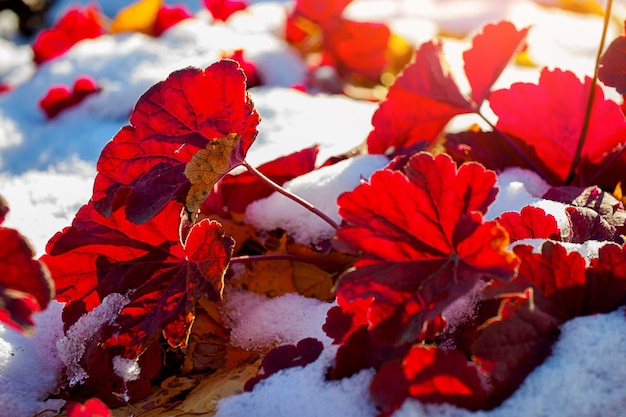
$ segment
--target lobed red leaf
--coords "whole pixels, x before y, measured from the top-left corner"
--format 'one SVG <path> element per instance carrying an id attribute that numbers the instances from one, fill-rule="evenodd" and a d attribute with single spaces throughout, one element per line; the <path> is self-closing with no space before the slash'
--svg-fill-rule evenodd
<path id="1" fill-rule="evenodd" d="M 598 77 L 605 85 L 613 87 L 622 95 L 626 94 L 626 36 L 619 36 L 618 38 L 614 39 L 604 53 L 599 63 L 598 72 Z"/>
<path id="2" fill-rule="evenodd" d="M 499 90 L 492 93 L 489 98 L 492 109 L 498 116 L 496 128 L 532 147 L 548 173 L 563 184 L 569 172 L 585 118 L 585 104 L 591 89 L 591 80 L 588 76 L 583 84 L 572 72 L 543 69 L 538 85 L 526 83 L 516 83 L 506 90 Z M 600 164 L 623 143 L 626 136 L 626 121 L 620 107 L 613 101 L 605 100 L 601 86 L 595 86 L 593 93 L 593 104 L 587 133 L 581 156 L 581 166 Z"/>
<path id="3" fill-rule="evenodd" d="M 515 212 L 506 212 L 502 214 L 496 219 L 497 223 L 506 229 L 509 235 L 511 242 L 522 239 L 531 238 L 539 238 L 557 240 L 561 240 L 561 236 L 556 219 L 552 215 L 545 213 L 545 211 L 537 207 L 529 206 L 524 206 L 519 213 Z"/>
<path id="4" fill-rule="evenodd" d="M 481 32 L 473 38 L 472 47 L 463 53 L 465 72 L 472 90 L 471 97 L 478 109 L 488 95 L 491 88 L 515 53 L 521 48 L 527 36 L 528 28 L 518 30 L 511 22 L 502 21 L 496 24 L 489 24 L 484 27 Z"/>
<path id="5" fill-rule="evenodd" d="M 403 172 L 384 170 L 374 173 L 370 181 L 339 197 L 339 212 L 345 221 L 337 233 L 336 246 L 340 249 L 357 251 L 363 254 L 353 269 L 340 278 L 337 289 L 338 300 L 373 299 L 367 314 L 369 327 L 377 341 L 394 345 L 413 342 L 428 321 L 436 319 L 443 309 L 458 297 L 467 293 L 478 280 L 485 278 L 510 279 L 514 273 L 517 260 L 506 249 L 508 238 L 506 231 L 494 222 L 483 222 L 482 217 L 497 193 L 494 173 L 477 164 L 466 164 L 457 169 L 452 159 L 443 153 L 434 157 L 427 153 L 420 153 L 410 157 Z"/>
<path id="6" fill-rule="evenodd" d="M 211 300 L 219 299 L 223 285 L 223 279 L 234 245 L 232 239 L 224 234 L 220 224 L 207 220 L 201 221 L 190 228 L 187 236 L 179 236 L 179 226 L 182 207 L 178 202 L 171 202 L 156 216 L 144 224 L 138 225 L 126 220 L 122 208 L 107 218 L 99 214 L 91 204 L 83 206 L 74 219 L 72 226 L 56 234 L 47 245 L 47 254 L 41 258 L 49 268 L 58 288 L 57 297 L 59 301 L 68 303 L 64 310 L 64 321 L 67 327 L 98 305 L 105 296 L 114 293 L 127 294 L 130 300 L 101 341 L 94 339 L 93 343 L 109 346 L 125 346 L 124 357 L 137 358 L 153 342 L 163 334 L 171 346 L 185 346 L 189 330 L 193 322 L 196 301 L 201 297 Z"/>
<path id="7" fill-rule="evenodd" d="M 130 118 L 130 125 L 123 128 L 104 148 L 97 165 L 98 173 L 95 180 L 93 198 L 96 209 L 106 216 L 124 205 L 129 221 L 140 223 L 148 221 L 173 200 L 184 203 L 191 184 L 184 174 L 186 165 L 198 151 L 204 150 L 211 141 L 233 134 L 239 135 L 228 160 L 229 166 L 224 175 L 242 162 L 257 133 L 256 128 L 260 119 L 246 91 L 245 75 L 236 62 L 231 60 L 221 60 L 205 69 L 188 68 L 174 72 L 165 80 L 151 87 L 138 101 Z"/>
<path id="8" fill-rule="evenodd" d="M 420 141 L 433 141 L 452 118 L 457 115 L 472 112 L 472 107 L 467 98 L 463 96 L 451 74 L 447 63 L 443 55 L 442 44 L 436 41 L 429 41 L 421 46 L 416 52 L 413 63 L 406 67 L 390 88 L 386 97 L 374 114 L 372 120 L 373 129 L 367 139 L 368 153 L 392 153 L 402 148 L 409 147 Z"/>

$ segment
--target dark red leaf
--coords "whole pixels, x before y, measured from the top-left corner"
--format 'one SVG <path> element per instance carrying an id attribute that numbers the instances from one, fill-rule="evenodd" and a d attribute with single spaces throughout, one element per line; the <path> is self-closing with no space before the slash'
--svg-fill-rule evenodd
<path id="1" fill-rule="evenodd" d="M 65 86 L 55 86 L 50 88 L 44 97 L 40 100 L 39 104 L 40 108 L 44 111 L 48 119 L 54 119 L 60 112 L 77 105 L 85 99 L 89 95 L 100 92 L 101 88 L 97 86 L 94 80 L 87 76 L 82 76 L 77 78 L 71 90 Z"/>
<path id="2" fill-rule="evenodd" d="M 67 417 L 112 417 L 112 412 L 102 401 L 97 398 L 93 398 L 88 400 L 83 404 L 73 402 L 69 402 L 66 406 Z"/>
<path id="3" fill-rule="evenodd" d="M 410 158 L 404 172 L 385 170 L 374 173 L 369 183 L 362 184 L 353 191 L 339 196 L 340 215 L 346 220 L 337 234 L 336 246 L 340 249 L 358 251 L 363 255 L 354 268 L 340 278 L 337 290 L 338 297 L 347 302 L 360 298 L 373 299 L 367 315 L 370 329 L 378 341 L 395 345 L 413 342 L 422 331 L 427 321 L 436 319 L 447 305 L 473 288 L 477 280 L 491 278 L 507 280 L 512 277 L 517 262 L 513 254 L 506 251 L 508 237 L 505 230 L 493 222 L 483 222 L 482 215 L 494 199 L 497 192 L 494 173 L 477 164 L 466 164 L 457 169 L 452 159 L 443 153 L 434 157 L 427 153 L 419 153 Z"/>
<path id="4" fill-rule="evenodd" d="M 522 293 L 509 295 L 501 304 L 499 315 L 485 323 L 481 328 L 478 336 L 471 347 L 474 361 L 478 363 L 491 379 L 492 387 L 489 397 L 487 407 L 491 408 L 496 406 L 512 394 L 534 368 L 543 362 L 551 352 L 552 346 L 559 336 L 559 326 L 563 321 L 553 315 L 549 305 L 547 310 L 543 309 L 544 305 L 531 288 Z"/>
<path id="5" fill-rule="evenodd" d="M 478 108 L 488 95 L 491 88 L 515 53 L 523 44 L 527 35 L 528 27 L 518 31 L 511 22 L 503 21 L 496 24 L 489 24 L 484 27 L 481 33 L 474 37 L 471 49 L 464 52 L 463 57 L 465 65 L 464 69 L 472 90 L 471 96 Z"/>
<path id="6" fill-rule="evenodd" d="M 39 65 L 45 62 L 63 54 L 78 42 L 85 39 L 96 38 L 104 34 L 105 30 L 101 18 L 98 6 L 92 4 L 83 9 L 77 8 L 69 9 L 52 28 L 42 30 L 38 35 L 32 45 L 35 63 Z"/>
<path id="7" fill-rule="evenodd" d="M 222 60 L 204 69 L 188 68 L 174 72 L 165 80 L 151 87 L 138 101 L 130 118 L 130 125 L 123 128 L 104 148 L 97 165 L 98 174 L 95 180 L 93 200 L 98 211 L 107 216 L 124 205 L 127 217 L 131 222 L 140 223 L 148 221 L 173 200 L 185 203 L 191 184 L 185 173 L 185 167 L 195 154 L 213 144 L 219 139 L 235 134 L 234 145 L 227 156 L 228 168 L 222 175 L 239 165 L 256 137 L 259 118 L 246 91 L 245 75 L 234 60 Z"/>
<path id="8" fill-rule="evenodd" d="M 368 152 L 373 153 L 390 153 L 400 148 L 408 147 L 419 141 L 435 139 L 453 116 L 473 111 L 471 104 L 460 92 L 456 83 L 449 71 L 449 67 L 443 55 L 442 44 L 436 41 L 429 41 L 421 46 L 416 52 L 414 62 L 403 71 L 389 90 L 387 96 L 373 116 L 372 120 L 373 130 L 367 138 Z"/>
<path id="9" fill-rule="evenodd" d="M 33 313 L 44 310 L 54 296 L 54 286 L 47 270 L 43 264 L 33 258 L 35 253 L 27 239 L 14 229 L 3 227 L 1 225 L 8 210 L 8 204 L 0 197 L 0 256 L 0 321 L 21 332 L 29 334 L 33 332 L 35 324 L 32 317 Z"/>
<path id="10" fill-rule="evenodd" d="M 252 202 L 269 196 L 273 191 L 261 182 L 258 176 L 244 170 L 241 174 L 225 176 L 215 187 L 213 191 L 206 200 L 201 210 L 207 214 L 216 214 L 226 218 L 233 213 L 243 214 L 247 206 Z M 289 180 L 314 170 L 319 147 L 314 146 L 274 160 L 257 167 L 259 171 L 280 185 Z"/>
<path id="11" fill-rule="evenodd" d="M 544 69 L 541 73 L 539 84 L 515 83 L 509 89 L 494 91 L 489 98 L 491 107 L 498 116 L 496 128 L 519 139 L 534 148 L 538 157 L 549 171 L 562 183 L 566 178 L 570 169 L 585 117 L 585 104 L 591 88 L 591 79 L 587 77 L 584 84 L 571 72 Z M 613 101 L 605 100 L 601 86 L 596 86 L 593 92 L 594 100 L 587 133 L 581 156 L 581 167 L 601 163 L 621 144 L 626 136 L 626 122 L 619 106 Z"/>
<path id="12" fill-rule="evenodd" d="M 598 78 L 606 85 L 616 88 L 619 93 L 623 95 L 626 94 L 626 36 L 620 36 L 614 40 L 613 40 L 601 58 L 598 69 Z"/>
<path id="13" fill-rule="evenodd" d="M 203 0 L 205 7 L 210 11 L 212 15 L 215 20 L 226 21 L 230 16 L 236 12 L 247 9 L 247 2 L 240 0 Z"/>
<path id="14" fill-rule="evenodd" d="M 587 187 L 560 186 L 551 188 L 544 194 L 543 198 L 560 202 L 578 207 L 592 209 L 600 215 L 606 220 L 608 224 L 622 234 L 626 233 L 626 211 L 622 203 L 612 195 L 595 186 Z"/>
<path id="15" fill-rule="evenodd" d="M 604 241 L 610 241 L 620 244 L 624 244 L 624 239 L 620 233 L 612 226 L 599 214 L 591 208 L 583 207 L 566 207 L 566 213 L 569 219 L 571 231 L 568 241 L 575 243 L 583 243 L 589 240 Z"/>
<path id="16" fill-rule="evenodd" d="M 544 210 L 531 206 L 527 206 L 522 208 L 520 212 L 506 212 L 499 216 L 496 220 L 500 225 L 506 229 L 509 235 L 511 242 L 522 239 L 531 238 L 540 238 L 556 240 L 561 240 L 561 236 L 556 219 L 551 214 L 546 214 Z"/>
<path id="17" fill-rule="evenodd" d="M 374 403 L 385 413 L 390 414 L 402 405 L 403 401 L 408 398 L 413 398 L 425 403 L 451 403 L 457 406 L 473 410 L 481 409 L 485 406 L 487 395 L 478 368 L 468 360 L 464 354 L 455 350 L 446 350 L 434 347 L 422 346 L 413 346 L 401 362 L 397 361 L 385 363 L 374 377 L 371 384 L 370 389 Z"/>
<path id="18" fill-rule="evenodd" d="M 317 360 L 324 348 L 323 343 L 316 339 L 312 338 L 306 338 L 301 340 L 295 345 L 283 345 L 269 351 L 265 356 L 263 360 L 263 373 L 247 381 L 244 387 L 244 391 L 252 391 L 256 383 L 276 373 L 281 370 L 298 366 L 305 366 Z"/>
<path id="19" fill-rule="evenodd" d="M 152 30 L 152 35 L 156 37 L 161 36 L 165 31 L 184 20 L 192 17 L 191 13 L 183 6 L 175 6 L 161 5 L 157 13 Z"/>
<path id="20" fill-rule="evenodd" d="M 74 219 L 72 226 L 54 236 L 48 244 L 47 254 L 41 259 L 47 264 L 58 287 L 57 299 L 65 303 L 64 316 L 66 328 L 100 303 L 103 298 L 112 293 L 127 294 L 131 302 L 124 307 L 104 340 L 92 340 L 97 344 L 102 343 L 106 346 L 125 346 L 124 357 L 137 358 L 149 345 L 163 334 L 171 346 L 185 346 L 190 328 L 194 320 L 195 305 L 198 298 L 219 299 L 223 285 L 223 277 L 231 255 L 234 243 L 230 237 L 225 236 L 219 223 L 204 220 L 191 227 L 188 236 L 179 236 L 180 214 L 183 206 L 172 201 L 154 218 L 143 224 L 137 225 L 125 219 L 122 208 L 107 218 L 99 214 L 91 204 L 83 206 Z"/>

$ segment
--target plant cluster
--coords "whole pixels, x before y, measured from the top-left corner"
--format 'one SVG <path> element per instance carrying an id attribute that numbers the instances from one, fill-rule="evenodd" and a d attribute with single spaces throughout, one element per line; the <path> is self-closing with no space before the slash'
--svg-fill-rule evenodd
<path id="1" fill-rule="evenodd" d="M 408 397 L 427 402 L 448 402 L 473 410 L 494 408 L 513 393 L 527 375 L 549 356 L 562 324 L 577 316 L 609 312 L 626 304 L 626 250 L 623 246 L 626 215 L 620 196 L 626 144 L 626 119 L 619 103 L 605 99 L 600 81 L 624 94 L 624 35 L 615 40 L 598 61 L 598 75 L 581 81 L 570 71 L 543 69 L 538 84 L 520 83 L 492 92 L 495 81 L 524 44 L 528 31 L 505 21 L 485 26 L 462 56 L 471 91 L 465 95 L 447 68 L 440 40 L 423 43 L 393 84 L 372 119 L 373 130 L 366 139 L 363 152 L 388 155 L 389 165 L 338 198 L 340 225 L 279 185 L 316 168 L 317 147 L 306 149 L 256 168 L 245 162 L 261 119 L 248 92 L 245 73 L 236 61 L 223 59 L 204 69 L 184 68 L 149 89 L 137 102 L 129 121 L 101 151 L 91 200 L 79 210 L 71 226 L 56 234 L 49 242 L 42 260 L 54 280 L 57 300 L 65 303 L 63 318 L 66 333 L 115 293 L 125 296 L 116 315 L 99 326 L 78 359 L 86 378 L 67 377 L 66 389 L 72 399 L 98 397 L 112 407 L 150 395 L 152 384 L 173 373 L 218 372 L 237 366 L 252 356 L 233 349 L 220 307 L 224 291 L 234 287 L 273 296 L 291 292 L 338 302 L 329 312 L 323 329 L 339 348 L 328 379 L 341 379 L 371 367 L 376 371 L 369 391 L 382 416 L 392 414 Z M 276 190 L 301 203 L 337 229 L 334 237 L 313 247 L 295 243 L 283 230 L 258 231 L 242 219 L 246 206 Z M 486 221 L 485 215 L 498 194 L 496 173 L 512 165 L 534 171 L 552 186 L 543 198 L 565 203 L 569 229 L 561 230 L 554 217 L 533 206 Z M 298 2 L 287 27 L 299 34 L 298 42 L 317 35 L 341 72 L 364 71 L 358 76 L 379 77 L 384 65 L 368 68 L 339 60 L 331 39 L 360 25 L 338 17 L 349 2 L 312 3 Z M 296 345 L 279 347 L 265 355 L 263 373 L 249 381 L 247 389 L 282 368 L 307 364 L 319 357 L 321 343 L 307 338 Z M 490 128 L 443 134 L 451 118 L 470 113 L 480 116 Z M 604 241 L 596 257 L 587 260 L 563 244 Z M 142 372 L 133 380 L 120 375 L 112 364 L 119 357 L 137 362 Z M 11 321 L 29 323 L 22 310 L 5 303 Z M 545 240 L 538 252 L 522 241 L 529 238 Z M 46 278 L 21 279 L 33 288 L 41 288 Z M 482 109 L 488 105 L 499 119 L 492 123 Z M 50 300 L 31 290 L 41 309 Z M 237 280 L 232 279 L 236 263 L 246 266 Z M 461 303 L 470 314 L 459 316 L 451 313 Z M 231 174 L 236 167 L 246 168 L 245 173 Z M 350 154 L 326 161 L 330 165 Z M 0 259 L 15 260 L 10 253 Z"/>

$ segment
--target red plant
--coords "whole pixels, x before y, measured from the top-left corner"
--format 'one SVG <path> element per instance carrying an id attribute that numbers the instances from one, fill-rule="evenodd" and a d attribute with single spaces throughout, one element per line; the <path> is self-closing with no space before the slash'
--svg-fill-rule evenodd
<path id="1" fill-rule="evenodd" d="M 97 86 L 94 80 L 86 76 L 82 76 L 77 78 L 71 90 L 65 86 L 54 86 L 49 89 L 44 97 L 39 102 L 39 106 L 45 112 L 47 119 L 53 119 L 60 113 L 69 108 L 76 106 L 88 96 L 101 91 L 101 88 Z"/>
<path id="2" fill-rule="evenodd" d="M 52 28 L 42 30 L 34 41 L 32 45 L 35 63 L 39 65 L 45 62 L 63 54 L 75 44 L 84 39 L 96 38 L 104 34 L 105 30 L 99 10 L 94 4 L 83 8 L 73 8 L 67 11 Z"/>
<path id="3" fill-rule="evenodd" d="M 1 226 L 9 209 L 4 199 L 0 196 L 0 256 L 0 321 L 17 330 L 29 334 L 33 332 L 35 324 L 32 317 L 33 313 L 41 311 L 45 309 L 54 296 L 54 286 L 47 269 L 43 264 L 33 258 L 35 253 L 27 239 L 14 229 Z"/>

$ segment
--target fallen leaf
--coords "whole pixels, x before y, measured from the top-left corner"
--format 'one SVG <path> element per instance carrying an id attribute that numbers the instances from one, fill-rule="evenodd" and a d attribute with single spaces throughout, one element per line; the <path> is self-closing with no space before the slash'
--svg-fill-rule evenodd
<path id="1" fill-rule="evenodd" d="M 113 19 L 109 27 L 109 32 L 113 34 L 124 32 L 140 32 L 149 35 L 153 34 L 153 29 L 157 16 L 159 10 L 162 4 L 162 0 L 139 0 L 121 9 Z"/>

